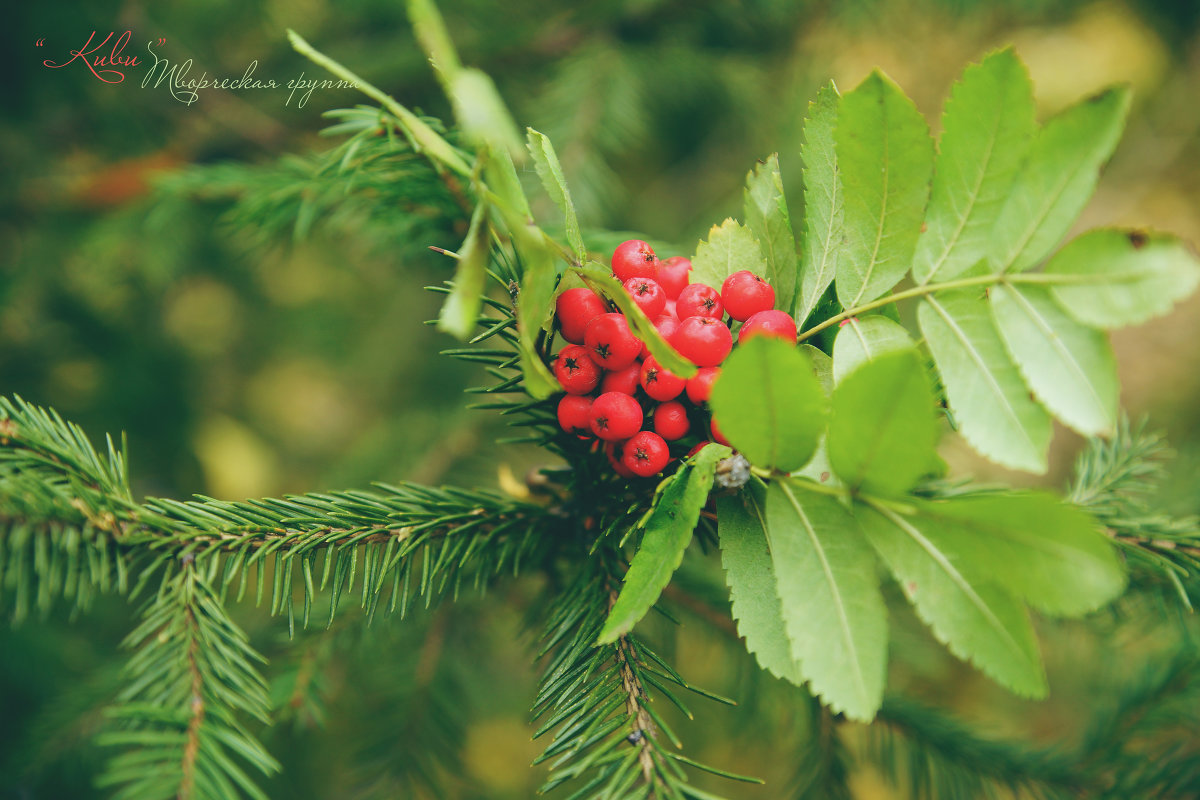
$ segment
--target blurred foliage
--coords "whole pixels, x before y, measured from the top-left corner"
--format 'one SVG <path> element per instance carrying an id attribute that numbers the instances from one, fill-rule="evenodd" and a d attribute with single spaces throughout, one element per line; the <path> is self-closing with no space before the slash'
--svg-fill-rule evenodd
<path id="1" fill-rule="evenodd" d="M 375 479 L 509 486 L 536 461 L 533 452 L 495 446 L 503 420 L 468 410 L 460 392 L 481 376 L 468 365 L 435 355 L 451 341 L 420 322 L 435 316 L 439 298 L 419 288 L 448 279 L 453 264 L 425 248 L 459 246 L 466 214 L 424 168 L 396 157 L 392 184 L 350 185 L 331 172 L 320 112 L 360 101 L 349 91 L 316 90 L 303 109 L 284 105 L 285 92 L 207 92 L 191 107 L 135 83 L 107 86 L 78 71 L 44 69 L 41 62 L 82 44 L 91 30 L 134 30 L 133 43 L 164 36 L 169 58 L 195 58 L 197 71 L 239 75 L 256 59 L 258 76 L 288 79 L 315 70 L 288 49 L 282 30 L 291 27 L 410 106 L 440 117 L 449 113 L 398 4 L 370 0 L 152 5 L 135 2 L 20 4 L 1 33 L 11 58 L 0 123 L 0 391 L 54 406 L 92 431 L 128 430 L 139 492 L 173 496 L 199 492 L 228 498 L 359 485 Z M 798 130 L 809 100 L 829 77 L 848 88 L 878 64 L 905 86 L 934 125 L 943 95 L 964 62 L 1012 41 L 1033 72 L 1043 115 L 1113 80 L 1133 83 L 1136 103 L 1128 131 L 1081 225 L 1149 225 L 1200 241 L 1200 6 L 1190 0 L 1087 2 L 1080 0 L 912 0 L 568 3 L 447 0 L 442 9 L 465 59 L 493 74 L 518 119 L 554 139 L 586 230 L 638 230 L 671 253 L 688 253 L 709 225 L 740 208 L 743 176 L 756 159 L 778 149 L 790 197 L 799 198 Z M 239 608 L 239 620 L 276 668 L 272 696 L 283 719 L 265 741 L 285 770 L 266 788 L 275 797 L 528 798 L 544 774 L 526 767 L 539 750 L 525 721 L 536 678 L 527 661 L 533 637 L 509 608 L 533 606 L 537 595 L 528 586 L 365 631 L 351 615 L 331 638 L 306 633 L 296 647 L 264 613 Z M 1151 586 L 1130 596 L 1099 627 L 1043 621 L 1053 697 L 1040 705 L 1015 700 L 942 653 L 912 619 L 898 618 L 891 685 L 998 735 L 1049 743 L 1085 741 L 1079 711 L 1135 683 L 1198 629 L 1193 619 L 1145 620 L 1165 607 Z M 100 756 L 87 742 L 116 689 L 129 608 L 104 597 L 86 620 L 0 631 L 0 798 L 89 797 Z M 693 681 L 742 700 L 738 709 L 702 705 L 683 731 L 690 754 L 767 778 L 766 787 L 721 786 L 736 797 L 806 796 L 814 776 L 846 769 L 847 754 L 815 747 L 828 723 L 803 695 L 763 676 L 704 605 L 682 603 L 679 628 L 664 620 L 648 624 L 657 647 Z M 1200 302 L 1195 297 L 1172 316 L 1115 338 L 1128 408 L 1149 413 L 1180 453 L 1159 507 L 1200 512 L 1193 482 L 1200 466 Z M 718 608 L 727 602 L 712 563 L 688 562 L 684 576 Z M 880 769 L 854 772 L 855 797 L 893 797 Z M 997 475 L 951 443 L 945 454 L 954 469 Z M 882 752 L 864 733 L 846 738 L 859 755 Z M 1059 486 L 1075 441 L 1061 436 Z M 366 147 L 355 158 L 387 158 Z M 308 180 L 299 196 L 282 190 Z"/>

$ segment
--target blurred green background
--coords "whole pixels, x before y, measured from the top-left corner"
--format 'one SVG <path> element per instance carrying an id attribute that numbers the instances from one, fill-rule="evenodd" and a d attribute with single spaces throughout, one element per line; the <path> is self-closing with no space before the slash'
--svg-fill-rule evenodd
<path id="1" fill-rule="evenodd" d="M 133 30 L 128 56 L 161 36 L 168 59 L 194 58 L 193 72 L 239 76 L 257 59 L 256 76 L 284 81 L 318 72 L 287 47 L 288 26 L 408 105 L 445 118 L 449 110 L 408 29 L 402 3 L 254 0 L 158 5 L 135 2 L 20 4 L 1 33 L 9 75 L 0 94 L 0 391 L 54 407 L 92 433 L 127 430 L 136 485 L 143 494 L 232 498 L 364 485 L 374 479 L 494 486 L 540 462 L 537 453 L 492 444 L 505 430 L 498 419 L 467 410 L 462 390 L 482 375 L 436 354 L 453 343 L 421 323 L 435 315 L 439 298 L 421 289 L 450 277 L 450 261 L 429 254 L 427 244 L 457 249 L 464 228 L 437 203 L 403 202 L 365 186 L 318 208 L 309 236 L 297 240 L 288 214 L 307 194 L 284 189 L 311 174 L 325 110 L 361 102 L 352 91 L 316 90 L 302 110 L 285 103 L 287 91 L 207 91 L 190 107 L 140 83 L 144 68 L 131 69 L 124 85 L 105 85 L 80 69 L 42 67 L 97 32 Z M 1113 81 L 1133 84 L 1136 99 L 1127 133 L 1079 227 L 1140 224 L 1200 240 L 1200 9 L 1194 0 L 1127 2 L 925 0 L 829 2 L 516 2 L 446 0 L 440 4 L 465 61 L 492 74 L 518 120 L 552 136 L 586 227 L 637 232 L 687 255 L 712 223 L 740 212 L 742 180 L 755 159 L 778 150 L 795 217 L 800 215 L 798 135 L 808 101 L 826 80 L 848 89 L 878 65 L 909 91 L 936 131 L 942 98 L 963 66 L 992 48 L 1013 42 L 1032 72 L 1042 117 Z M 285 626 L 246 608 L 238 616 L 270 658 L 283 719 L 266 741 L 286 771 L 267 786 L 273 797 L 529 798 L 543 773 L 527 767 L 542 745 L 530 742 L 524 719 L 535 681 L 524 614 L 538 588 L 527 581 L 459 605 L 362 630 L 353 615 L 331 635 L 306 634 L 288 644 Z M 130 607 L 108 598 L 86 618 L 0 628 L 0 798 L 87 798 L 102 755 L 87 743 L 119 681 L 121 637 L 133 626 Z M 1116 634 L 1045 622 L 1053 700 L 1036 705 L 1019 702 L 946 657 L 911 620 L 895 631 L 893 686 L 925 696 L 993 732 L 1070 741 L 1089 697 L 1122 676 L 1118 666 L 1080 672 L 1079 664 L 1114 652 L 1149 659 L 1167 635 L 1154 629 Z M 683 675 L 743 701 L 736 711 L 700 705 L 697 722 L 677 725 L 692 756 L 768 778 L 767 787 L 722 786 L 732 797 L 785 798 L 801 757 L 807 711 L 803 698 L 759 675 L 729 635 L 684 612 L 684 628 L 658 631 Z M 1179 455 L 1161 503 L 1179 512 L 1200 511 L 1200 297 L 1168 317 L 1115 337 L 1126 408 L 1167 432 Z M 1048 478 L 1004 475 L 948 441 L 945 455 L 957 472 L 1061 486 L 1078 440 L 1061 431 Z M 860 797 L 892 797 L 879 777 L 865 770 L 853 783 Z M 275 224 L 246 224 L 264 204 L 273 207 Z M 315 680 L 322 707 L 303 702 Z"/>

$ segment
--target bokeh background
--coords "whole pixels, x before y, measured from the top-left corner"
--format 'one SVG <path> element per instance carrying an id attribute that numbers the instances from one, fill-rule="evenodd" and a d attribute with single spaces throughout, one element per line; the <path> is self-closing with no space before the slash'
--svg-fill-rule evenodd
<path id="1" fill-rule="evenodd" d="M 318 72 L 286 46 L 288 26 L 413 108 L 448 117 L 447 105 L 410 34 L 401 3 L 257 0 L 156 4 L 127 2 L 21 4 L 5 12 L 0 126 L 0 391 L 54 407 L 92 433 L 127 431 L 136 486 L 142 494 L 233 498 L 365 485 L 375 479 L 497 486 L 539 462 L 537 453 L 494 444 L 505 428 L 486 413 L 467 410 L 463 391 L 482 375 L 436 353 L 454 344 L 428 326 L 440 299 L 422 288 L 449 278 L 450 264 L 425 246 L 458 247 L 463 224 L 435 204 L 401 203 L 371 187 L 351 187 L 343 196 L 306 184 L 325 149 L 322 112 L 362 101 L 351 91 L 316 90 L 302 109 L 285 92 L 208 90 L 190 107 L 140 83 L 143 67 L 113 87 L 78 69 L 47 70 L 41 63 L 82 45 L 91 31 L 134 31 L 127 56 L 163 36 L 162 54 L 213 74 L 239 76 L 257 59 L 257 76 L 286 80 Z M 441 6 L 465 60 L 493 75 L 517 118 L 554 139 L 585 227 L 638 233 L 665 244 L 666 254 L 690 254 L 708 226 L 740 211 L 742 180 L 755 159 L 778 150 L 795 218 L 800 216 L 799 131 L 809 98 L 829 79 L 848 89 L 879 65 L 907 90 L 937 130 L 941 102 L 964 63 L 1011 42 L 1031 68 L 1042 118 L 1112 82 L 1132 83 L 1136 98 L 1126 135 L 1079 227 L 1140 224 L 1200 241 L 1200 5 L 1193 1 L 962 0 L 522 2 L 443 0 Z M 285 625 L 246 608 L 238 616 L 270 659 L 281 721 L 265 740 L 286 770 L 267 787 L 278 798 L 386 797 L 527 798 L 541 777 L 525 719 L 535 680 L 526 611 L 538 586 L 520 582 L 455 606 L 364 629 L 353 614 L 330 635 L 303 634 L 288 643 Z M 58 615 L 0 631 L 0 798 L 88 798 L 103 755 L 88 743 L 118 682 L 132 609 L 120 598 L 104 600 L 84 620 Z M 1152 659 L 1161 641 L 1154 629 L 1100 633 L 1084 626 L 1043 623 L 1054 699 L 1037 705 L 1020 702 L 944 656 L 916 624 L 898 621 L 892 685 L 928 698 L 988 732 L 1067 742 L 1079 736 L 1080 710 L 1122 674 L 1118 666 L 1079 668 L 1117 653 L 1116 664 Z M 786 798 L 803 754 L 808 707 L 802 696 L 760 676 L 727 632 L 685 611 L 681 630 L 664 625 L 660 639 L 686 677 L 742 701 L 735 711 L 697 704 L 698 722 L 677 725 L 692 755 L 769 779 L 766 787 L 722 786 L 732 797 Z M 1181 513 L 1200 511 L 1200 298 L 1192 298 L 1169 317 L 1115 336 L 1126 408 L 1166 432 L 1179 454 L 1160 504 Z M 950 441 L 945 454 L 958 473 L 1061 486 L 1079 440 L 1060 430 L 1049 477 L 1003 475 Z M 861 798 L 897 796 L 866 769 L 853 782 Z M 312 212 L 306 235 L 296 236 L 296 209 Z"/>

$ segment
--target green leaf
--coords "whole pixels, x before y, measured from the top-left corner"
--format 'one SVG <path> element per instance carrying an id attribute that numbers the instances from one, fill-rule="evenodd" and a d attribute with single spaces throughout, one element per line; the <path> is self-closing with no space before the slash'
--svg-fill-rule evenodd
<path id="1" fill-rule="evenodd" d="M 731 453 L 728 447 L 711 443 L 683 465 L 667 483 L 645 523 L 645 534 L 625 576 L 622 588 L 597 639 L 597 644 L 609 644 L 628 633 L 656 602 L 681 562 L 713 483 L 717 462 Z"/>
<path id="2" fill-rule="evenodd" d="M 468 338 L 476 325 L 486 285 L 487 269 L 490 252 L 490 228 L 486 219 L 486 204 L 480 203 L 473 213 L 467 235 L 457 254 L 458 261 L 452 290 L 439 312 L 437 328 L 463 340 Z"/>
<path id="3" fill-rule="evenodd" d="M 1081 325 L 1069 316 L 1054 300 L 1049 289 L 1041 286 L 999 285 L 990 290 L 992 311 L 1009 352 L 1032 391 L 1053 414 L 1082 435 L 1110 434 L 1116 425 L 1119 397 L 1119 386 L 1115 358 L 1107 338 L 1101 331 Z"/>
<path id="4" fill-rule="evenodd" d="M 721 373 L 713 385 L 709 402 L 721 431 L 730 442 L 756 466 L 789 471 L 802 467 L 813 455 L 824 423 L 827 401 L 808 360 L 800 351 L 786 342 L 768 337 L 754 337 L 734 350 L 722 365 Z"/>
<path id="5" fill-rule="evenodd" d="M 579 264 L 587 260 L 587 252 L 582 237 L 573 201 L 560 163 L 552 143 L 547 136 L 531 128 L 527 128 L 527 146 L 533 158 L 535 168 L 545 190 L 564 215 L 566 236 Z"/>
<path id="6" fill-rule="evenodd" d="M 691 282 L 707 284 L 719 291 L 725 279 L 737 271 L 748 270 L 761 277 L 768 278 L 767 263 L 751 229 L 728 217 L 720 226 L 714 225 L 710 230 L 708 240 L 700 242 L 692 262 Z"/>
<path id="7" fill-rule="evenodd" d="M 827 452 L 826 433 L 821 433 L 815 454 L 802 469 L 793 471 L 792 475 L 806 477 L 813 481 L 828 486 L 837 486 L 841 483 L 833 474 L 830 466 Z M 831 396 L 834 388 L 833 359 L 823 351 L 811 345 L 804 343 L 798 347 L 811 361 L 819 384 L 827 397 Z"/>
<path id="8" fill-rule="evenodd" d="M 666 341 L 607 268 L 593 262 L 581 267 L 572 268 L 571 272 L 578 275 L 588 287 L 613 301 L 624 315 L 633 334 L 649 348 L 651 354 L 664 368 L 681 377 L 687 378 L 696 374 L 698 367 L 682 356 Z"/>
<path id="9" fill-rule="evenodd" d="M 935 464 L 938 424 L 934 414 L 935 400 L 922 364 L 914 349 L 880 355 L 851 373 L 834 389 L 830 422 L 826 442 L 831 466 L 844 484 L 852 489 L 885 496 L 901 495 L 909 491 Z"/>
<path id="10" fill-rule="evenodd" d="M 941 374 L 950 406 L 963 436 L 982 455 L 1004 466 L 1040 473 L 1046 470 L 1046 453 L 1052 433 L 1050 417 L 1028 394 L 1024 381 L 1008 353 L 997 329 L 987 302 L 981 293 L 969 290 L 934 294 L 922 300 L 918 308 L 919 325 Z"/>
<path id="11" fill-rule="evenodd" d="M 1075 319 L 1086 325 L 1107 328 L 1135 325 L 1168 312 L 1174 304 L 1192 293 L 1200 282 L 1200 262 L 1184 243 L 1174 237 L 1141 232 L 1104 229 L 1091 231 L 1073 240 L 1049 261 L 1045 270 L 1046 277 L 1052 282 L 1055 297 Z"/>
<path id="12" fill-rule="evenodd" d="M 448 90 L 456 119 L 468 141 L 498 151 L 504 151 L 518 163 L 524 161 L 525 151 L 518 129 L 492 80 L 486 73 L 474 68 L 461 68 L 448 77 Z"/>
<path id="13" fill-rule="evenodd" d="M 1087 513 L 1047 493 L 1026 492 L 957 498 L 944 502 L 916 504 L 922 518 L 933 522 L 940 533 L 974 573 L 995 582 L 1043 612 L 1065 616 L 1078 616 L 1091 612 L 1119 596 L 1125 588 L 1125 572 L 1113 546 Z"/>
<path id="14" fill-rule="evenodd" d="M 823 87 L 809 104 L 803 131 L 803 143 L 800 150 L 803 163 L 804 199 L 805 218 L 799 289 L 797 294 L 795 318 L 800 325 L 808 318 L 835 277 L 843 222 L 842 191 L 837 171 L 837 161 L 834 135 L 839 97 L 836 87 L 831 83 Z"/>
<path id="15" fill-rule="evenodd" d="M 766 535 L 765 498 L 760 484 L 752 482 L 736 495 L 717 497 L 718 530 L 722 561 L 730 591 L 733 618 L 736 622 L 739 635 L 745 639 L 747 650 L 754 655 L 762 668 L 781 678 L 801 686 L 803 682 L 798 664 L 792 656 L 790 642 L 783 623 L 781 602 L 777 589 L 777 580 Z"/>
<path id="16" fill-rule="evenodd" d="M 1048 122 L 1034 140 L 1026 161 L 1018 173 L 992 232 L 992 247 L 988 250 L 997 271 L 1019 271 L 1027 269 L 1042 261 L 1065 236 L 1095 190 L 1100 167 L 1108 160 L 1119 140 L 1129 106 L 1130 94 L 1126 88 L 1114 88 L 1071 107 Z"/>
<path id="17" fill-rule="evenodd" d="M 792 309 L 796 290 L 797 268 L 796 243 L 785 198 L 777 154 L 773 154 L 747 174 L 744 196 L 745 218 L 748 227 L 757 240 L 766 264 L 766 278 L 775 291 L 777 308 Z"/>
<path id="18" fill-rule="evenodd" d="M 858 366 L 887 353 L 912 348 L 914 344 L 912 338 L 902 326 L 884 316 L 873 315 L 861 318 L 851 318 L 842 323 L 834 342 L 833 353 L 833 380 L 839 382 Z"/>
<path id="19" fill-rule="evenodd" d="M 990 235 L 1036 129 L 1032 88 L 1026 69 L 1011 48 L 988 55 L 981 64 L 969 66 L 953 89 L 945 107 L 925 226 L 919 238 L 913 263 L 913 276 L 918 284 L 948 280 L 961 274 L 987 255 L 990 247 Z"/>
<path id="20" fill-rule="evenodd" d="M 842 235 L 845 243 L 838 257 L 836 280 L 838 299 L 847 308 L 876 299 L 893 287 L 909 270 L 929 193 L 934 148 L 924 119 L 913 104 L 892 81 L 876 71 L 854 90 L 842 97 L 837 113 L 836 138 L 837 167 L 840 173 L 844 202 Z"/>
<path id="21" fill-rule="evenodd" d="M 887 630 L 886 613 L 878 582 L 875 557 L 850 513 L 832 496 L 803 490 L 803 482 L 780 479 L 772 482 L 767 495 L 767 527 L 786 630 L 791 641 L 792 653 L 813 691 L 834 709 L 857 721 L 870 721 L 881 704 L 886 668 Z"/>
<path id="22" fill-rule="evenodd" d="M 1047 686 L 1034 632 L 1026 610 L 1012 595 L 976 574 L 973 565 L 953 548 L 963 540 L 919 513 L 903 513 L 882 504 L 857 505 L 855 515 L 864 534 L 887 564 L 920 617 L 955 656 L 970 661 L 994 679 L 1023 696 L 1044 697 Z"/>

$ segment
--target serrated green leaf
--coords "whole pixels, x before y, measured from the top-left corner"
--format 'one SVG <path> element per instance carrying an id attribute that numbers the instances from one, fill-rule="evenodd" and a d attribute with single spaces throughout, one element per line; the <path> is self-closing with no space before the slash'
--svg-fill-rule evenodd
<path id="1" fill-rule="evenodd" d="M 728 217 L 721 225 L 711 227 L 707 241 L 700 242 L 692 262 L 691 282 L 707 284 L 719 291 L 725 279 L 737 271 L 748 270 L 761 277 L 768 278 L 767 263 L 751 229 Z"/>
<path id="2" fill-rule="evenodd" d="M 902 326 L 886 317 L 877 314 L 861 318 L 851 318 L 842 323 L 834 342 L 833 353 L 833 380 L 838 382 L 861 364 L 888 353 L 912 348 L 914 344 L 912 338 Z"/>
<path id="3" fill-rule="evenodd" d="M 710 443 L 681 467 L 665 486 L 644 525 L 645 529 L 641 544 L 625 576 L 621 590 L 597 639 L 597 644 L 609 644 L 628 633 L 656 602 L 681 562 L 713 483 L 717 462 L 731 453 L 728 447 Z"/>
<path id="4" fill-rule="evenodd" d="M 747 226 L 758 241 L 761 253 L 766 263 L 766 278 L 775 291 L 775 308 L 791 309 L 795 298 L 798 263 L 795 241 L 784 192 L 777 154 L 773 154 L 747 174 L 744 195 L 745 218 Z"/>
<path id="5" fill-rule="evenodd" d="M 812 690 L 834 709 L 857 721 L 870 722 L 881 704 L 885 675 L 887 643 L 886 612 L 878 584 L 875 557 L 850 513 L 834 497 L 805 490 L 802 482 L 778 478 L 769 487 L 766 506 L 769 544 L 778 584 L 784 622 L 791 644 L 791 650 Z"/>
<path id="6" fill-rule="evenodd" d="M 564 215 L 565 228 L 568 241 L 579 263 L 586 261 L 587 253 L 582 237 L 573 201 L 560 163 L 552 143 L 547 136 L 531 128 L 527 128 L 527 145 L 534 162 L 535 168 L 545 190 Z"/>
<path id="7" fill-rule="evenodd" d="M 750 483 L 738 495 L 717 497 L 718 531 L 722 561 L 730 591 L 733 618 L 749 652 L 753 654 L 762 668 L 781 678 L 801 686 L 803 682 L 798 664 L 792 656 L 790 642 L 783 623 L 781 602 L 766 533 L 765 494 L 758 483 Z"/>
<path id="8" fill-rule="evenodd" d="M 997 324 L 1009 352 L 1032 391 L 1053 414 L 1082 435 L 1110 434 L 1116 423 L 1119 399 L 1119 386 L 1115 358 L 1107 338 L 1101 331 L 1081 325 L 1069 316 L 1054 300 L 1046 287 L 1029 285 L 1000 285 L 991 290 L 991 306 Z"/>
<path id="9" fill-rule="evenodd" d="M 475 328 L 485 290 L 490 249 L 490 227 L 487 222 L 486 205 L 480 202 L 473 213 L 467 235 L 457 254 L 458 258 L 453 287 L 439 313 L 437 328 L 463 340 L 467 339 Z"/>
<path id="10" fill-rule="evenodd" d="M 893 82 L 876 71 L 855 89 L 842 97 L 837 111 L 836 142 L 837 168 L 840 174 L 844 205 L 842 234 L 844 243 L 838 257 L 836 277 L 838 300 L 847 308 L 876 299 L 893 287 L 909 271 L 929 194 L 934 148 L 924 119 L 913 104 Z"/>
<path id="11" fill-rule="evenodd" d="M 1032 87 L 1026 69 L 1011 48 L 988 55 L 980 64 L 969 66 L 951 92 L 942 117 L 943 132 L 940 137 L 924 231 L 919 237 L 913 263 L 913 277 L 918 284 L 949 280 L 961 274 L 987 255 L 991 242 L 990 235 L 1036 129 Z"/>
<path id="12" fill-rule="evenodd" d="M 1184 243 L 1174 237 L 1137 231 L 1104 229 L 1091 231 L 1073 240 L 1051 259 L 1044 274 L 1052 284 L 1054 296 L 1070 315 L 1085 325 L 1106 328 L 1134 325 L 1168 312 L 1174 304 L 1192 293 L 1200 282 L 1200 262 Z"/>
<path id="13" fill-rule="evenodd" d="M 1114 88 L 1072 106 L 1049 121 L 1036 136 L 1025 162 L 1019 171 L 993 229 L 990 256 L 997 271 L 1022 271 L 1040 263 L 1065 236 L 1095 190 L 1100 167 L 1109 159 L 1119 140 L 1129 106 L 1130 94 L 1126 88 Z"/>
<path id="14" fill-rule="evenodd" d="M 839 97 L 836 87 L 831 83 L 823 87 L 809 104 L 803 131 L 803 143 L 800 150 L 803 163 L 804 199 L 804 245 L 802 249 L 800 275 L 794 316 L 800 325 L 806 321 L 835 277 L 843 222 L 842 191 L 838 174 L 834 135 Z"/>
<path id="15" fill-rule="evenodd" d="M 905 514 L 884 505 L 858 505 L 855 514 L 862 531 L 891 570 L 919 616 L 955 656 L 971 662 L 1001 684 L 1026 697 L 1044 697 L 1048 688 L 1034 632 L 1025 607 L 1008 592 L 974 574 L 974 567 L 952 546 L 962 540 L 919 513 Z"/>
<path id="16" fill-rule="evenodd" d="M 734 350 L 721 367 L 721 373 L 713 385 L 709 402 L 720 430 L 729 441 L 756 466 L 789 471 L 801 468 L 813 455 L 823 426 L 828 402 L 807 359 L 797 348 L 781 340 L 765 337 L 754 337 Z"/>
<path id="17" fill-rule="evenodd" d="M 956 498 L 945 502 L 916 502 L 920 517 L 933 522 L 942 534 L 953 537 L 946 543 L 975 574 L 998 584 L 1045 613 L 1064 616 L 1079 616 L 1093 611 L 1118 597 L 1125 588 L 1125 571 L 1111 542 L 1096 526 L 1095 520 L 1080 508 L 1067 505 L 1051 494 L 1032 492 Z"/>
<path id="18" fill-rule="evenodd" d="M 696 374 L 698 368 L 690 361 L 684 358 L 666 341 L 609 270 L 593 262 L 578 268 L 573 268 L 571 272 L 579 276 L 588 287 L 613 301 L 626 319 L 632 333 L 649 348 L 650 353 L 662 367 L 681 377 L 687 378 Z"/>
<path id="19" fill-rule="evenodd" d="M 502 150 L 519 163 L 524 161 L 525 151 L 516 125 L 493 81 L 486 73 L 474 68 L 461 68 L 448 77 L 448 90 L 458 124 L 469 141 L 496 151 Z"/>
<path id="20" fill-rule="evenodd" d="M 1040 473 L 1046 470 L 1046 453 L 1052 433 L 1050 417 L 1028 394 L 1024 381 L 1008 353 L 997 329 L 987 302 L 981 293 L 969 290 L 934 294 L 922 300 L 918 308 L 919 325 L 940 372 L 950 406 L 963 436 L 980 454 L 1004 466 Z"/>
<path id="21" fill-rule="evenodd" d="M 853 371 L 834 389 L 830 422 L 826 442 L 831 466 L 843 483 L 853 489 L 884 496 L 901 495 L 909 491 L 934 465 L 938 428 L 934 414 L 935 402 L 923 365 L 915 350 L 910 349 L 882 355 Z"/>

